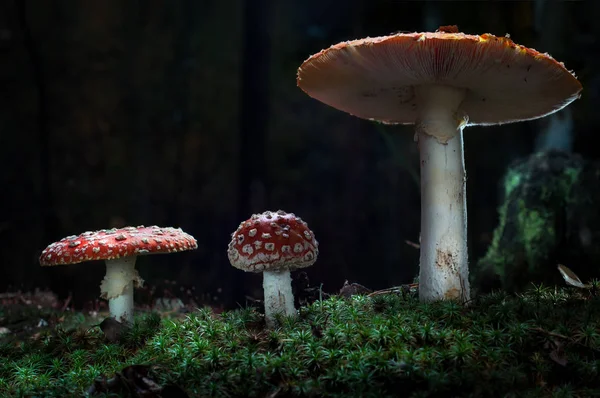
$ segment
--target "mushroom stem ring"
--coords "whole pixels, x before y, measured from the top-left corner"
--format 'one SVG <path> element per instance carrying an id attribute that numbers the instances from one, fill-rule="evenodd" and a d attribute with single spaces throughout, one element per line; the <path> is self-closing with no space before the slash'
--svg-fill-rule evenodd
<path id="1" fill-rule="evenodd" d="M 101 293 L 108 301 L 110 313 L 112 317 L 121 322 L 133 323 L 134 297 L 134 283 L 138 286 L 142 285 L 143 281 L 139 276 L 135 266 L 137 256 L 131 256 L 110 260 L 106 260 L 106 274 L 101 286 Z"/>

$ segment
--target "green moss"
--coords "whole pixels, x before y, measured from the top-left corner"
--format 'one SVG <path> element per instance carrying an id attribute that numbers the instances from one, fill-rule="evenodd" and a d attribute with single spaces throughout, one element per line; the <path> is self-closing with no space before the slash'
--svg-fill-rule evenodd
<path id="1" fill-rule="evenodd" d="M 600 259 L 600 251 L 593 249 L 598 245 L 588 244 L 585 248 L 580 238 L 584 226 L 589 229 L 593 242 L 599 242 L 596 237 L 600 237 L 600 219 L 593 198 L 600 197 L 599 183 L 596 172 L 597 166 L 586 162 L 579 156 L 556 151 L 536 153 L 515 163 L 508 169 L 503 181 L 504 200 L 499 209 L 499 221 L 486 255 L 479 261 L 473 272 L 474 285 L 485 290 L 491 287 L 500 287 L 510 290 L 518 290 L 532 282 L 558 283 L 559 279 L 555 265 L 561 261 L 566 262 L 584 277 L 592 277 Z"/>
<path id="2" fill-rule="evenodd" d="M 521 174 L 518 172 L 514 170 L 509 170 L 506 175 L 504 181 L 504 193 L 507 198 L 513 190 L 518 187 L 521 180 Z"/>
<path id="3" fill-rule="evenodd" d="M 151 365 L 150 377 L 161 385 L 177 384 L 193 396 L 213 397 L 314 396 L 322 397 L 461 396 L 503 396 L 517 392 L 523 396 L 546 396 L 568 392 L 567 396 L 593 396 L 600 387 L 600 329 L 600 298 L 572 289 L 549 289 L 538 286 L 519 296 L 497 293 L 480 297 L 467 308 L 453 302 L 419 303 L 415 296 L 384 295 L 375 297 L 355 296 L 350 299 L 336 297 L 302 308 L 298 319 L 282 319 L 282 327 L 265 331 L 261 315 L 251 308 L 216 315 L 205 309 L 189 314 L 184 320 L 162 319 L 155 314 L 140 318 L 119 344 L 106 343 L 97 329 L 55 331 L 24 342 L 7 341 L 0 346 L 0 396 L 79 396 L 101 375 L 110 376 L 131 364 Z"/>
<path id="4" fill-rule="evenodd" d="M 547 212 L 534 209 L 528 209 L 523 200 L 519 200 L 519 212 L 517 217 L 522 236 L 525 253 L 530 273 L 535 271 L 534 267 L 546 253 L 537 251 L 540 248 L 546 248 L 552 246 L 556 238 L 556 232 L 553 226 L 553 222 L 552 215 Z"/>

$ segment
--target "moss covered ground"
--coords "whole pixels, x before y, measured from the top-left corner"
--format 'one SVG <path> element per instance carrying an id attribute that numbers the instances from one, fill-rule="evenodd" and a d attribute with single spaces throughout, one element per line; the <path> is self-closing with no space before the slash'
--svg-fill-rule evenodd
<path id="1" fill-rule="evenodd" d="M 280 328 L 266 331 L 260 312 L 251 308 L 216 314 L 209 309 L 199 309 L 180 318 L 165 318 L 155 313 L 140 315 L 131 329 L 124 332 L 119 340 L 111 342 L 99 327 L 91 327 L 83 320 L 26 335 L 7 335 L 0 339 L 0 396 L 57 397 L 81 396 L 208 397 L 419 397 L 600 397 L 600 296 L 595 290 L 533 286 L 524 294 L 492 293 L 476 298 L 466 307 L 453 302 L 419 303 L 414 293 L 343 297 L 333 296 L 301 308 L 299 318 L 282 319 Z"/>

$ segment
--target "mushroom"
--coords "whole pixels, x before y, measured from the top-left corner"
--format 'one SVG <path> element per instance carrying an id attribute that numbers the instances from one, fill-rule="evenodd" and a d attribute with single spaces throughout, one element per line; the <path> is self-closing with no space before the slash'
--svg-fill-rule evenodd
<path id="1" fill-rule="evenodd" d="M 290 272 L 296 269 L 308 267 L 314 264 L 318 255 L 318 244 L 313 233 L 304 221 L 293 214 L 280 210 L 276 212 L 267 211 L 261 214 L 255 214 L 249 219 L 241 223 L 238 228 L 232 235 L 232 239 L 228 246 L 228 257 L 232 266 L 247 272 L 263 272 L 263 280 L 265 315 L 266 324 L 270 328 L 274 327 L 276 322 L 276 314 L 282 314 L 286 316 L 292 316 L 296 314 L 291 284 L 291 276 Z"/>
<path id="2" fill-rule="evenodd" d="M 134 285 L 141 286 L 143 281 L 135 268 L 136 256 L 150 254 L 179 252 L 197 248 L 197 242 L 192 236 L 177 228 L 152 226 L 148 227 L 139 226 L 133 227 L 85 232 L 77 236 L 69 236 L 49 245 L 42 253 L 39 260 L 42 266 L 50 266 L 72 264 L 95 260 L 105 260 L 107 272 L 105 277 L 101 284 L 101 296 L 109 301 L 110 315 L 118 321 L 133 322 L 133 303 Z"/>
<path id="3" fill-rule="evenodd" d="M 463 127 L 470 125 L 492 125 L 536 119 L 560 110 L 579 97 L 582 86 L 573 74 L 550 56 L 516 44 L 507 37 L 497 37 L 491 34 L 473 35 L 459 33 L 457 27 L 449 26 L 432 33 L 404 33 L 381 37 L 342 42 L 309 57 L 298 70 L 297 84 L 308 95 L 328 105 L 358 117 L 390 124 L 414 124 L 420 153 L 421 173 L 421 241 L 419 295 L 422 301 L 453 299 L 468 301 L 470 297 L 467 250 L 466 181 L 463 148 Z"/>

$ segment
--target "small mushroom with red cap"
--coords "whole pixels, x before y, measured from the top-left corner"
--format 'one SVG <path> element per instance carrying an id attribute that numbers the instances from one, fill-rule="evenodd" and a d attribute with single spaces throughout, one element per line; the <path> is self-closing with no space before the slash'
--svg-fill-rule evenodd
<path id="1" fill-rule="evenodd" d="M 141 286 L 143 282 L 135 268 L 136 256 L 151 254 L 179 252 L 197 248 L 197 241 L 190 235 L 177 228 L 152 226 L 148 227 L 141 226 L 85 232 L 80 235 L 69 236 L 49 245 L 42 253 L 39 260 L 42 266 L 49 266 L 73 264 L 95 260 L 104 260 L 107 268 L 106 275 L 101 285 L 101 296 L 109 301 L 110 315 L 119 321 L 131 322 L 133 318 L 133 303 L 134 285 Z"/>
<path id="2" fill-rule="evenodd" d="M 298 69 L 297 85 L 310 96 L 324 103 L 358 117 L 390 124 L 414 124 L 420 153 L 421 173 L 421 245 L 419 295 L 422 301 L 453 299 L 467 302 L 470 295 L 467 254 L 466 180 L 463 147 L 463 128 L 468 125 L 492 125 L 536 119 L 558 111 L 579 97 L 582 86 L 573 74 L 550 56 L 514 43 L 507 37 L 497 37 L 491 34 L 471 35 L 460 33 L 456 26 L 445 26 L 435 32 L 407 33 L 342 42 L 309 57 Z"/>
<path id="3" fill-rule="evenodd" d="M 315 263 L 318 255 L 318 243 L 313 233 L 304 221 L 293 214 L 280 210 L 276 212 L 267 211 L 261 214 L 255 214 L 249 219 L 241 223 L 238 228 L 232 235 L 232 239 L 228 246 L 228 257 L 232 266 L 247 272 L 263 272 L 263 279 L 265 318 L 268 327 L 274 327 L 276 323 L 276 314 L 291 316 L 296 314 L 291 284 L 291 276 L 290 271 L 311 266 Z"/>

